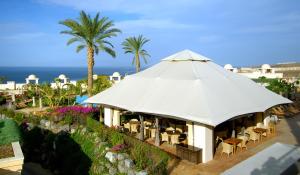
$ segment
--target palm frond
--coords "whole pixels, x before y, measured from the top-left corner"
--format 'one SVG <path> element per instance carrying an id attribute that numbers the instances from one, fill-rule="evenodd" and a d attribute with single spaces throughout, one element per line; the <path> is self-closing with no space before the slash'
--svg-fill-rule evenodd
<path id="1" fill-rule="evenodd" d="M 79 52 L 87 46 L 85 45 L 80 45 L 78 46 L 77 47 L 76 52 L 78 53 Z"/>

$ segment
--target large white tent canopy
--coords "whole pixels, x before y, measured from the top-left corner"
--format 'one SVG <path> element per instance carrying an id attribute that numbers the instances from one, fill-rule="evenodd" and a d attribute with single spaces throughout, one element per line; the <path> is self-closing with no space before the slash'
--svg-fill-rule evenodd
<path id="1" fill-rule="evenodd" d="M 217 125 L 236 116 L 249 113 L 262 112 L 273 106 L 286 103 L 290 103 L 291 101 L 270 91 L 246 77 L 233 73 L 214 63 L 210 59 L 189 50 L 185 50 L 168 57 L 164 59 L 159 63 L 139 73 L 127 76 L 119 83 L 114 85 L 110 88 L 88 99 L 84 102 L 106 105 L 134 112 L 148 113 L 160 115 L 164 115 L 180 119 L 197 122 L 213 126 Z"/>

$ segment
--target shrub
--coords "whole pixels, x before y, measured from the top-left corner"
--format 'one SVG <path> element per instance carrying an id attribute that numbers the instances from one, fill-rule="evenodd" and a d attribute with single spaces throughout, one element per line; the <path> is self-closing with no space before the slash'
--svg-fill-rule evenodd
<path id="1" fill-rule="evenodd" d="M 4 96 L 0 96 L 0 105 L 2 105 L 6 103 L 6 98 Z"/>
<path id="2" fill-rule="evenodd" d="M 22 113 L 15 113 L 14 120 L 18 123 L 22 123 L 24 119 L 25 115 Z"/>

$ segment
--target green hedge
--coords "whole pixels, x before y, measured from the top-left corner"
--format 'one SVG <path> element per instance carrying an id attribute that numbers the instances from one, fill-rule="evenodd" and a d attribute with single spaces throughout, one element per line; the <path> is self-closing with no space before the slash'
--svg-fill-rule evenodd
<path id="1" fill-rule="evenodd" d="M 0 105 L 2 105 L 6 103 L 6 98 L 4 96 L 0 96 Z"/>
<path id="2" fill-rule="evenodd" d="M 8 144 L 12 142 L 19 141 L 20 141 L 21 137 L 21 134 L 18 126 L 16 122 L 10 119 L 3 119 L 5 120 L 0 120 L 0 145 Z"/>

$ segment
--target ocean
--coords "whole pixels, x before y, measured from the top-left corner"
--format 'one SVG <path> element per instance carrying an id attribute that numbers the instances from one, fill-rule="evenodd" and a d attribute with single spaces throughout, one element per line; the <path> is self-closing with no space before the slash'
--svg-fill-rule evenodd
<path id="1" fill-rule="evenodd" d="M 0 76 L 4 76 L 5 77 L 5 81 L 14 81 L 17 83 L 25 83 L 25 78 L 27 78 L 30 74 L 34 74 L 39 78 L 39 82 L 41 83 L 46 82 L 53 82 L 55 77 L 56 78 L 61 74 L 65 74 L 71 80 L 77 80 L 82 79 L 87 77 L 87 68 L 85 67 L 0 67 Z M 122 75 L 130 74 L 135 73 L 135 68 L 133 67 L 95 67 L 94 70 L 94 74 L 103 75 L 112 75 L 114 71 L 115 72 L 119 72 Z"/>

